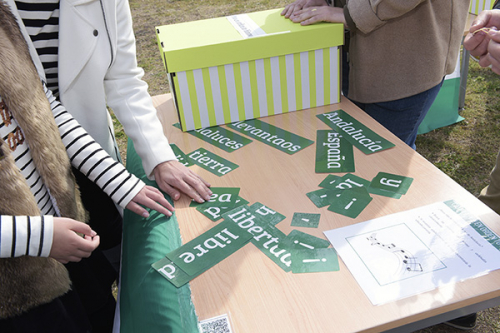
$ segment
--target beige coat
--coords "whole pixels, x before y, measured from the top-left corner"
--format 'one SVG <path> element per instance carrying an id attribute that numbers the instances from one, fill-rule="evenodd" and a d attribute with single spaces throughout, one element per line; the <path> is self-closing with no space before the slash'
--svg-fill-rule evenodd
<path id="1" fill-rule="evenodd" d="M 348 0 L 344 10 L 350 32 L 349 55 L 350 59 L 349 98 L 362 103 L 372 103 L 396 100 L 414 95 L 429 89 L 441 82 L 445 75 L 452 73 L 455 67 L 468 12 L 470 0 Z M 337 0 L 340 6 L 345 5 L 346 0 Z"/>
<path id="2" fill-rule="evenodd" d="M 70 163 L 53 117 L 49 103 L 44 92 L 37 72 L 33 64 L 25 41 L 14 18 L 7 7 L 0 0 L 0 85 L 0 95 L 21 128 L 28 144 L 36 168 L 57 204 L 62 216 L 85 222 L 85 212 L 70 167 Z M 20 314 L 38 305 L 47 303 L 68 291 L 70 287 L 70 280 L 66 269 L 62 264 L 50 258 L 24 256 L 15 258 L 0 259 L 0 318 L 5 318 Z M 15 164 L 7 144 L 0 137 L 0 214 L 13 215 L 41 215 L 36 202 L 24 178 Z"/>

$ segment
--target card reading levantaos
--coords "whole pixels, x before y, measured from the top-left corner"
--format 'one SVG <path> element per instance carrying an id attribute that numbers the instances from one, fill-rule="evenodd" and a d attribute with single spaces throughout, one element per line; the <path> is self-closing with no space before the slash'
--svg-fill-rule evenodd
<path id="1" fill-rule="evenodd" d="M 361 212 L 372 200 L 366 188 L 364 187 L 354 187 L 356 188 L 347 189 L 341 192 L 340 196 L 336 198 L 328 208 L 329 210 L 348 217 L 356 218 Z"/>
<path id="2" fill-rule="evenodd" d="M 341 134 L 344 138 L 350 142 L 364 153 L 366 154 L 370 154 L 394 147 L 395 145 L 377 134 L 351 116 L 342 110 L 338 110 L 327 113 L 317 115 L 317 117 L 334 130 Z"/>
<path id="3" fill-rule="evenodd" d="M 330 173 L 353 172 L 355 171 L 353 149 L 353 145 L 340 134 L 332 130 L 317 130 L 316 151 L 315 173 Z"/>
<path id="4" fill-rule="evenodd" d="M 319 224 L 320 218 L 320 214 L 304 213 L 300 213 L 296 212 L 293 216 L 291 224 L 291 226 L 306 227 L 313 228 L 317 228 Z"/>
<path id="5" fill-rule="evenodd" d="M 167 254 L 166 257 L 172 261 L 176 265 L 189 275 L 197 275 L 215 265 L 245 245 L 253 236 L 230 221 L 223 221 L 206 232 L 177 249 Z"/>
<path id="6" fill-rule="evenodd" d="M 371 182 L 370 186 L 374 188 L 378 188 L 387 191 L 394 192 L 402 194 L 406 194 L 410 186 L 413 181 L 413 178 L 383 172 L 379 172 L 377 176 Z"/>
<path id="7" fill-rule="evenodd" d="M 330 242 L 324 239 L 319 238 L 315 236 L 302 232 L 298 230 L 292 230 L 286 237 L 283 242 L 284 246 L 290 250 L 300 250 L 307 249 L 312 250 L 322 248 L 329 248 Z"/>
<path id="8" fill-rule="evenodd" d="M 229 187 L 211 187 L 212 194 L 209 200 L 203 203 L 198 203 L 194 201 L 190 202 L 190 207 L 200 207 L 198 206 L 207 207 L 235 207 L 239 192 L 241 188 Z"/>
<path id="9" fill-rule="evenodd" d="M 296 250 L 292 251 L 292 273 L 307 273 L 320 272 L 339 271 L 339 266 L 338 257 L 336 251 L 332 248 L 320 248 L 322 249 L 308 250 L 310 249 L 300 250 Z"/>
<path id="10" fill-rule="evenodd" d="M 214 174 L 218 176 L 222 176 L 235 169 L 239 167 L 238 165 L 210 152 L 203 148 L 200 148 L 188 154 L 187 155 L 191 162 Z"/>
<path id="11" fill-rule="evenodd" d="M 235 208 L 243 205 L 247 205 L 249 202 L 241 197 L 237 197 L 236 204 L 232 207 L 226 207 L 198 206 L 196 209 L 201 213 L 207 217 L 214 222 L 222 218 L 222 214 L 223 214 Z"/>
<path id="12" fill-rule="evenodd" d="M 196 276 L 191 276 L 184 272 L 169 259 L 168 258 L 164 258 L 152 264 L 152 267 L 171 283 L 178 288 L 187 283 Z"/>
<path id="13" fill-rule="evenodd" d="M 313 143 L 313 141 L 299 136 L 275 126 L 261 121 L 257 119 L 253 119 L 229 124 L 227 126 L 242 133 L 279 150 L 289 154 L 293 154 L 305 148 Z"/>

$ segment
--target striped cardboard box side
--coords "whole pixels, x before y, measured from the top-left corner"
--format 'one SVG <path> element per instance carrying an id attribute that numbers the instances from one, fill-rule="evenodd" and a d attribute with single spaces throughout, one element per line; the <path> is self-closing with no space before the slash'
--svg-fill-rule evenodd
<path id="1" fill-rule="evenodd" d="M 183 130 L 191 130 L 244 120 L 336 103 L 340 100 L 340 74 L 339 47 L 332 47 L 317 50 L 243 62 L 187 71 L 178 72 L 170 77 L 177 106 Z"/>
<path id="2" fill-rule="evenodd" d="M 470 13 L 474 14 L 478 14 L 483 10 L 489 10 L 493 8 L 494 4 L 494 0 L 472 0 L 470 6 Z"/>

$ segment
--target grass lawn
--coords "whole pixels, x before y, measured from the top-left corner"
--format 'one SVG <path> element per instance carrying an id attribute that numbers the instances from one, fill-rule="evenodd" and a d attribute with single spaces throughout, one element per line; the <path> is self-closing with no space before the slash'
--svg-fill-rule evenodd
<path id="1" fill-rule="evenodd" d="M 495 162 L 496 155 L 500 147 L 500 78 L 488 69 L 482 69 L 472 59 L 470 65 L 465 108 L 461 113 L 465 120 L 457 124 L 421 135 L 417 139 L 417 151 L 470 192 L 477 196 L 483 187 L 487 185 L 489 173 Z M 188 0 L 161 0 L 130 0 L 137 42 L 138 58 L 139 65 L 145 69 L 145 81 L 149 84 L 151 95 L 169 92 L 166 76 L 156 43 L 155 26 L 262 10 L 283 7 L 288 1 L 247 0 L 243 1 L 213 0 L 198 1 Z M 478 325 L 472 332 L 500 332 L 500 308 L 493 308 L 479 313 Z M 443 325 L 439 325 L 419 331 L 428 333 L 461 332 Z M 123 153 L 126 147 L 126 137 L 121 129 L 121 125 L 117 122 L 118 139 Z"/>

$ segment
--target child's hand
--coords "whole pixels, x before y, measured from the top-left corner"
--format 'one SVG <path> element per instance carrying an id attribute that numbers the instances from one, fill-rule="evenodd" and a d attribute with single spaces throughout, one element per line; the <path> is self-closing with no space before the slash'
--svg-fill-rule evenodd
<path id="1" fill-rule="evenodd" d="M 53 241 L 51 250 L 49 256 L 50 257 L 64 264 L 71 262 L 78 262 L 83 258 L 89 257 L 92 251 L 96 249 L 100 242 L 100 238 L 87 224 L 68 218 L 54 217 L 53 230 Z M 83 234 L 83 238 L 80 234 Z"/>

